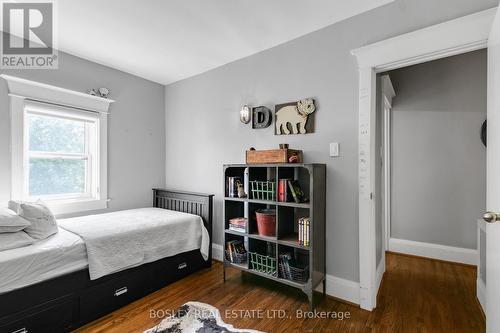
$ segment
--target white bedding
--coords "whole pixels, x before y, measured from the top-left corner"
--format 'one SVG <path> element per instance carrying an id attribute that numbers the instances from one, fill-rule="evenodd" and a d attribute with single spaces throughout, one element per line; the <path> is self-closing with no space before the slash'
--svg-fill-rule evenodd
<path id="1" fill-rule="evenodd" d="M 0 293 L 7 292 L 66 274 L 86 268 L 88 266 L 87 255 L 84 242 L 79 236 L 60 228 L 59 232 L 43 240 L 37 241 L 33 244 L 25 247 L 3 251 L 0 251 Z"/>
<path id="2" fill-rule="evenodd" d="M 209 235 L 200 216 L 157 208 L 142 208 L 67 219 L 57 221 L 61 227 L 78 235 L 84 240 L 87 250 L 90 278 L 95 279 L 122 270 L 192 250 L 199 249 L 203 257 L 207 260 L 209 251 Z"/>

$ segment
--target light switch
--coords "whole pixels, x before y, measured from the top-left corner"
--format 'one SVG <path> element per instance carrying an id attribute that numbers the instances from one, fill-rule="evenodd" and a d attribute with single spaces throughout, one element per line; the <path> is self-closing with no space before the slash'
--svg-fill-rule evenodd
<path id="1" fill-rule="evenodd" d="M 339 143 L 335 142 L 336 143 L 330 143 L 330 157 L 338 157 L 339 155 Z"/>

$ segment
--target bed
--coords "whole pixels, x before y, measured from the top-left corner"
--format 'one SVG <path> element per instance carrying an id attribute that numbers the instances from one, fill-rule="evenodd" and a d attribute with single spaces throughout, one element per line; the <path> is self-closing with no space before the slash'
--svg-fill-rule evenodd
<path id="1" fill-rule="evenodd" d="M 59 232 L 47 239 L 39 241 L 32 245 L 16 249 L 4 251 L 0 251 L 0 294 L 2 294 L 57 277 L 80 270 L 85 270 L 88 266 L 87 255 L 85 245 L 82 239 L 78 236 L 59 227 Z"/>
<path id="2" fill-rule="evenodd" d="M 25 248 L 0 252 L 0 332 L 65 332 L 70 331 L 156 290 L 193 272 L 211 266 L 212 195 L 160 189 L 154 189 L 153 194 L 153 208 L 138 209 L 62 220 L 58 221 L 59 233 Z M 152 240 L 151 244 L 145 244 L 144 240 Z"/>

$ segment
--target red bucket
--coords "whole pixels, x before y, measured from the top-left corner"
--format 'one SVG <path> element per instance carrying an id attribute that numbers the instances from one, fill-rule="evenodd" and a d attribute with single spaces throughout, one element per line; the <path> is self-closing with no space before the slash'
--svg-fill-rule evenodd
<path id="1" fill-rule="evenodd" d="M 273 209 L 261 209 L 256 211 L 257 228 L 259 235 L 266 236 L 270 236 L 274 237 L 276 234 L 276 211 Z"/>

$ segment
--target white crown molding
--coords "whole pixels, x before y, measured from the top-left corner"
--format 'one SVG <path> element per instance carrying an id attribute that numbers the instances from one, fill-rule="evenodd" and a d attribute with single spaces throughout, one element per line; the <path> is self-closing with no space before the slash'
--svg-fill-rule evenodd
<path id="1" fill-rule="evenodd" d="M 71 90 L 46 84 L 16 77 L 3 74 L 1 74 L 0 77 L 7 81 L 10 96 L 15 96 L 27 99 L 65 106 L 102 113 L 107 113 L 110 105 L 114 100 L 102 98 L 84 93 Z"/>
<path id="2" fill-rule="evenodd" d="M 486 47 L 488 38 L 497 8 L 492 8 L 483 11 L 398 36 L 352 50 L 351 52 L 357 59 L 359 68 L 375 68 L 377 72 L 404 67 L 411 65 L 480 49 Z"/>

